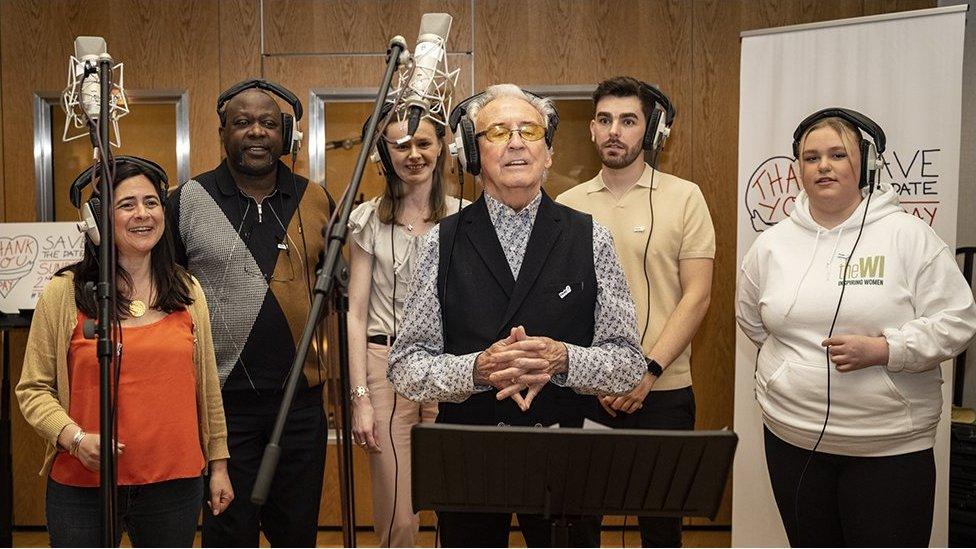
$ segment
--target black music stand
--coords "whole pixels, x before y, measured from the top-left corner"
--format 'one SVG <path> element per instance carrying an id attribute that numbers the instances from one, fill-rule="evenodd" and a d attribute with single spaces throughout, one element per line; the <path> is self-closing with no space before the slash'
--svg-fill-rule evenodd
<path id="1" fill-rule="evenodd" d="M 534 513 L 553 520 L 552 546 L 568 547 L 569 531 L 567 516 L 592 515 L 697 516 L 714 519 L 722 499 L 738 438 L 732 431 L 675 431 L 517 427 L 488 427 L 421 423 L 412 428 L 412 489 L 414 510 L 477 512 Z"/>

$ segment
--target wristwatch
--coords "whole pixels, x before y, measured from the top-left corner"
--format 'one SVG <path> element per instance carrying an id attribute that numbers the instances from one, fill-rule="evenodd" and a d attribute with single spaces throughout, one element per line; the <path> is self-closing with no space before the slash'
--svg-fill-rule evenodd
<path id="1" fill-rule="evenodd" d="M 650 358 L 646 358 L 647 372 L 659 378 L 663 373 L 663 369 L 659 363 L 655 360 Z"/>
<path id="2" fill-rule="evenodd" d="M 369 388 L 364 386 L 360 385 L 351 389 L 350 394 L 350 400 L 354 400 L 358 398 L 364 397 L 369 395 Z"/>

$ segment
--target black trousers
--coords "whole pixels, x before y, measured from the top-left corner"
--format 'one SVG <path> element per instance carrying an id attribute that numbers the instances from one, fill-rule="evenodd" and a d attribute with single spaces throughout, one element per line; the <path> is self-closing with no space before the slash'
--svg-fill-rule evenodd
<path id="1" fill-rule="evenodd" d="M 438 512 L 438 527 L 442 547 L 508 547 L 512 513 L 482 513 Z M 527 547 L 551 547 L 551 521 L 545 520 L 541 515 L 517 514 L 518 523 Z M 599 517 L 588 516 L 570 519 L 569 547 L 600 547 Z"/>
<path id="2" fill-rule="evenodd" d="M 614 428 L 633 429 L 675 430 L 693 430 L 695 426 L 696 405 L 693 391 L 690 386 L 685 388 L 661 391 L 651 391 L 645 399 L 642 408 L 632 414 L 618 412 L 617 417 L 610 416 L 594 398 L 595 409 L 591 413 L 590 418 Z M 639 516 L 638 521 L 643 547 L 682 547 L 682 519 L 671 517 L 657 517 Z"/>
<path id="3" fill-rule="evenodd" d="M 936 473 L 933 449 L 892 456 L 878 457 L 854 457 L 816 452 L 812 458 L 809 450 L 791 445 L 764 428 L 765 450 L 768 470 L 776 502 L 792 547 L 824 546 L 829 547 L 927 547 L 932 529 Z"/>
<path id="4" fill-rule="evenodd" d="M 320 398 L 313 397 L 322 393 L 320 388 L 311 390 L 313 394 L 297 400 L 289 415 L 281 441 L 281 454 L 265 505 L 259 507 L 250 502 L 250 496 L 265 447 L 271 435 L 277 411 L 276 399 L 245 405 L 237 403 L 225 407 L 230 455 L 228 469 L 235 496 L 230 506 L 216 518 L 204 503 L 202 538 L 203 547 L 258 547 L 260 539 L 258 534 L 262 530 L 273 547 L 314 547 L 316 543 L 327 439 L 327 425 Z"/>

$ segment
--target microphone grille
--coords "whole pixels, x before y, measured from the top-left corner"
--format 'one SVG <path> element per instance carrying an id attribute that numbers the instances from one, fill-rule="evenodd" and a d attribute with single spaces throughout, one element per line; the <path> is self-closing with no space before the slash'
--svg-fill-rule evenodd
<path id="1" fill-rule="evenodd" d="M 446 13 L 426 13 L 422 16 L 418 42 L 424 41 L 425 35 L 436 35 L 445 41 L 448 37 L 453 19 L 452 16 Z"/>
<path id="2" fill-rule="evenodd" d="M 75 57 L 79 60 L 88 56 L 99 56 L 103 54 L 107 54 L 107 44 L 103 37 L 79 36 L 74 42 Z"/>

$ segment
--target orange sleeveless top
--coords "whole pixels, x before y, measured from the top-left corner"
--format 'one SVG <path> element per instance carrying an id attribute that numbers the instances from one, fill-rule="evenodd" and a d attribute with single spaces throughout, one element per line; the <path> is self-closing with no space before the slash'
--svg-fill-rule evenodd
<path id="1" fill-rule="evenodd" d="M 117 461 L 118 485 L 137 485 L 200 476 L 205 465 L 200 439 L 196 394 L 197 388 L 194 360 L 194 338 L 192 320 L 186 309 L 171 313 L 159 321 L 148 325 L 122 328 L 122 353 L 117 414 L 118 439 L 126 446 Z M 82 333 L 85 316 L 79 311 L 77 325 L 72 335 L 68 356 L 68 371 L 70 387 L 70 416 L 85 432 L 93 434 L 99 432 L 99 367 L 96 352 L 96 340 L 85 339 Z M 99 486 L 99 473 L 87 470 L 79 460 L 64 452 L 58 454 L 51 470 L 51 478 L 61 484 L 82 487 Z"/>

